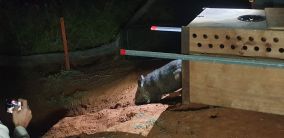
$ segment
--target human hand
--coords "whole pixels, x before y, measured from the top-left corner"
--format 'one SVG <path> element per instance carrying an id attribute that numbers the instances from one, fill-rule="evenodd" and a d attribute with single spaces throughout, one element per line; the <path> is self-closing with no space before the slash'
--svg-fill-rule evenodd
<path id="1" fill-rule="evenodd" d="M 32 118 L 32 114 L 31 110 L 30 110 L 28 105 L 27 100 L 23 99 L 20 99 L 17 101 L 21 102 L 22 105 L 22 109 L 18 111 L 18 109 L 14 109 L 13 114 L 12 112 L 13 118 L 13 122 L 15 126 L 15 127 L 20 126 L 21 126 L 25 128 L 27 127 Z"/>

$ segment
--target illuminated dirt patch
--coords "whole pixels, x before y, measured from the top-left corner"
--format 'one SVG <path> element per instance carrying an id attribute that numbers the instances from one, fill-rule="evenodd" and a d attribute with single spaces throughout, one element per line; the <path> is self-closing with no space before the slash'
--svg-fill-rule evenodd
<path id="1" fill-rule="evenodd" d="M 159 116 L 165 111 L 168 106 L 160 104 L 148 104 L 150 105 L 136 106 L 130 106 L 125 108 L 115 109 L 105 109 L 101 111 L 96 113 L 83 115 L 74 117 L 67 117 L 63 119 L 53 126 L 48 133 L 46 133 L 44 137 L 60 137 L 77 136 L 81 134 L 85 134 L 89 135 L 102 132 L 123 132 L 142 135 L 147 136 L 151 129 L 154 125 Z"/>

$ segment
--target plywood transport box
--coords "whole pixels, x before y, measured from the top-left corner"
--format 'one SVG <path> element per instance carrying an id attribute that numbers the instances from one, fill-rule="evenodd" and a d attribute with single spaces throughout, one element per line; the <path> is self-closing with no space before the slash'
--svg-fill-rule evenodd
<path id="1" fill-rule="evenodd" d="M 204 54 L 229 57 L 227 56 L 257 58 L 268 59 L 278 59 L 284 62 L 284 9 L 275 8 L 271 8 L 263 10 L 247 9 L 232 9 L 206 8 L 203 12 L 196 17 L 189 25 L 182 28 L 182 54 Z M 183 61 L 183 102 L 186 104 L 190 102 L 236 108 L 262 112 L 284 115 L 284 69 L 258 67 L 241 65 L 235 65 L 215 63 L 195 62 Z M 238 20 L 239 17 L 244 15 L 254 15 L 258 21 L 254 22 L 252 21 L 248 22 Z M 261 17 L 266 17 L 266 20 L 261 21 Z"/>

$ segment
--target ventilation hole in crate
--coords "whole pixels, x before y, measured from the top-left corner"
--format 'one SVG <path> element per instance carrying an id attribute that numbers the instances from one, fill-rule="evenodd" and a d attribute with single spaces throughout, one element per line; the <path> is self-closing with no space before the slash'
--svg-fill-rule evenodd
<path id="1" fill-rule="evenodd" d="M 222 49 L 225 47 L 224 44 L 220 44 L 219 47 Z"/>
<path id="2" fill-rule="evenodd" d="M 219 36 L 218 35 L 214 35 L 215 40 L 216 39 L 219 39 Z"/>
<path id="3" fill-rule="evenodd" d="M 200 43 L 197 44 L 198 47 L 202 47 L 202 44 Z"/>
<path id="4" fill-rule="evenodd" d="M 203 34 L 203 38 L 206 39 L 209 37 L 205 34 Z"/>
<path id="5" fill-rule="evenodd" d="M 270 48 L 266 48 L 267 53 L 268 52 L 271 52 L 273 50 Z"/>
<path id="6" fill-rule="evenodd" d="M 264 37 L 262 37 L 261 40 L 262 42 L 266 42 L 266 38 Z"/>
<path id="7" fill-rule="evenodd" d="M 254 41 L 254 38 L 250 36 L 249 39 L 249 41 Z"/>
<path id="8" fill-rule="evenodd" d="M 276 36 L 274 39 L 273 37 L 273 41 L 276 43 L 280 41 L 279 40 Z"/>
<path id="9" fill-rule="evenodd" d="M 284 51 L 283 47 L 282 49 L 281 47 L 279 50 L 280 53 L 283 53 Z"/>
<path id="10" fill-rule="evenodd" d="M 235 49 L 237 47 L 235 45 L 231 45 L 231 49 Z"/>
<path id="11" fill-rule="evenodd" d="M 197 34 L 193 33 L 195 34 L 192 34 L 192 36 L 193 38 L 197 38 Z"/>
<path id="12" fill-rule="evenodd" d="M 242 49 L 243 50 L 247 50 L 248 49 L 247 46 L 243 46 Z"/>
<path id="13" fill-rule="evenodd" d="M 213 48 L 213 44 L 208 44 L 209 49 L 210 48 Z"/>
<path id="14" fill-rule="evenodd" d="M 241 41 L 242 39 L 242 37 L 241 36 L 237 36 L 237 40 Z"/>
<path id="15" fill-rule="evenodd" d="M 259 51 L 259 47 L 257 46 L 255 47 L 254 48 L 255 51 Z"/>
<path id="16" fill-rule="evenodd" d="M 227 40 L 230 40 L 231 37 L 228 35 L 225 36 Z"/>

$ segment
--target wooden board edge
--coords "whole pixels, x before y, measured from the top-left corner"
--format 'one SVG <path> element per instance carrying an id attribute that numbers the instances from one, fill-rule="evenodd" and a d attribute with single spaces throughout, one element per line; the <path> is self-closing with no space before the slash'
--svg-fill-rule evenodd
<path id="1" fill-rule="evenodd" d="M 182 61 L 182 104 L 189 104 L 190 102 L 190 97 L 189 84 L 190 80 L 189 75 L 189 61 Z M 189 54 L 189 27 L 184 26 L 182 27 L 181 40 L 181 53 L 184 54 Z"/>

